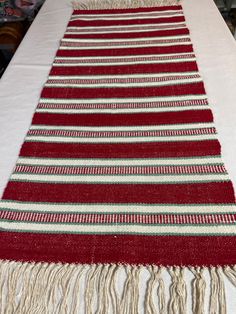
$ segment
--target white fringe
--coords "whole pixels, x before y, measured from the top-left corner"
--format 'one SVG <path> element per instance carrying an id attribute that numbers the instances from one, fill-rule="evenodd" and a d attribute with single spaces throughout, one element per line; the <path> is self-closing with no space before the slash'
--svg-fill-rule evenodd
<path id="1" fill-rule="evenodd" d="M 175 267 L 175 268 L 171 267 L 169 270 L 172 279 L 172 283 L 170 289 L 170 297 L 168 313 L 171 314 L 181 313 L 182 314 L 187 314 L 187 308 L 186 310 L 187 301 L 187 297 L 186 284 L 183 276 L 184 274 L 184 268 L 179 267 Z"/>
<path id="2" fill-rule="evenodd" d="M 210 275 L 210 283 L 208 283 L 210 292 L 209 313 L 214 314 L 226 314 L 226 304 L 224 279 L 228 278 L 236 287 L 236 267 L 198 267 L 159 267 L 154 265 L 144 266 L 109 264 L 100 264 L 84 265 L 78 264 L 26 263 L 7 261 L 0 261 L 0 313 L 28 313 L 43 314 L 57 313 L 116 314 L 140 314 L 139 308 L 141 303 L 145 314 L 172 314 L 189 314 L 191 309 L 187 309 L 187 291 L 184 270 L 190 270 L 193 275 L 191 296 L 192 302 L 192 314 L 203 314 L 209 300 L 205 297 L 206 287 L 205 277 L 207 270 Z M 168 294 L 162 277 L 164 271 L 170 273 L 171 283 Z M 146 273 L 146 280 L 143 280 L 143 273 Z M 123 284 L 120 279 L 123 275 Z M 169 301 L 167 302 L 167 295 L 169 295 Z M 143 291 L 144 299 L 142 303 Z"/>
<path id="3" fill-rule="evenodd" d="M 206 287 L 206 283 L 204 279 L 203 274 L 204 268 L 196 267 L 198 268 L 191 268 L 192 274 L 193 272 L 194 278 L 192 284 L 192 295 L 193 313 L 196 314 L 204 314 L 205 296 Z"/>
<path id="4" fill-rule="evenodd" d="M 72 1 L 73 9 L 91 10 L 116 9 L 137 8 L 144 7 L 148 7 L 167 6 L 176 5 L 180 4 L 181 0 L 75 0 L 77 1 Z"/>

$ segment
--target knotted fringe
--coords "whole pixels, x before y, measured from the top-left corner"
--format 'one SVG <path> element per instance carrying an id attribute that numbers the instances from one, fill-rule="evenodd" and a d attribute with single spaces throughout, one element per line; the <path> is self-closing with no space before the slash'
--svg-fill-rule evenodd
<path id="1" fill-rule="evenodd" d="M 188 313 L 186 311 L 187 297 L 186 284 L 184 280 L 183 273 L 184 275 L 184 268 L 178 267 L 174 268 L 170 267 L 169 272 L 172 278 L 172 283 L 170 289 L 170 298 L 168 314 L 174 314 L 179 313 L 184 314 Z"/>
<path id="2" fill-rule="evenodd" d="M 148 7 L 167 6 L 176 5 L 180 4 L 180 0 L 102 0 L 81 0 L 77 1 L 72 1 L 73 9 L 91 10 L 116 9 L 137 8 L 144 7 Z"/>
<path id="3" fill-rule="evenodd" d="M 210 313 L 214 314 L 217 313 L 226 314 L 226 306 L 225 291 L 223 279 L 222 275 L 222 271 L 221 266 L 217 268 L 214 267 L 210 268 L 211 284 L 211 289 L 210 308 Z"/>
<path id="4" fill-rule="evenodd" d="M 0 313 L 32 313 L 36 314 L 67 313 L 105 314 L 109 313 L 118 314 L 136 314 L 141 312 L 141 306 L 146 314 L 201 314 L 205 313 L 216 314 L 226 314 L 226 303 L 224 283 L 225 278 L 229 279 L 232 284 L 236 287 L 236 266 L 230 267 L 161 267 L 153 265 L 145 266 L 110 264 L 100 264 L 84 265 L 78 264 L 26 263 L 7 261 L 0 261 Z M 187 308 L 187 292 L 185 274 L 187 270 L 192 272 L 193 277 L 191 288 L 192 311 Z M 210 303 L 205 296 L 207 283 L 204 278 L 207 271 L 210 276 Z M 163 278 L 165 272 L 170 274 L 171 284 L 167 293 L 168 286 Z"/>
<path id="5" fill-rule="evenodd" d="M 198 314 L 202 314 L 204 313 L 205 295 L 206 287 L 206 283 L 204 279 L 203 274 L 204 268 L 196 267 L 198 268 L 191 268 L 191 270 L 194 276 L 194 278 L 192 282 L 192 291 L 193 291 L 192 295 L 193 313 Z"/>
<path id="6" fill-rule="evenodd" d="M 150 277 L 147 283 L 146 293 L 145 298 L 145 305 L 146 313 L 149 314 L 155 314 L 159 313 L 166 314 L 166 304 L 165 291 L 164 282 L 162 278 L 161 277 L 162 268 L 161 267 L 153 266 L 148 266 L 147 268 L 150 274 Z M 156 284 L 158 284 L 157 290 L 158 300 L 158 306 L 159 312 L 157 309 L 156 305 L 154 301 L 153 294 Z"/>

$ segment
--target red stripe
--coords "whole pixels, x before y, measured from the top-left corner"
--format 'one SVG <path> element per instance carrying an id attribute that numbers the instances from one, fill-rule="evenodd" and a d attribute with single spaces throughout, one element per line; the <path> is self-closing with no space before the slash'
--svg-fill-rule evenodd
<path id="1" fill-rule="evenodd" d="M 152 7 L 132 8 L 126 9 L 116 9 L 90 10 L 74 10 L 73 15 L 91 15 L 96 14 L 100 15 L 107 14 L 111 14 L 130 13 L 151 12 L 166 11 L 175 11 L 182 10 L 182 6 L 178 5 L 174 6 L 170 6 Z"/>
<path id="2" fill-rule="evenodd" d="M 198 71 L 197 65 L 195 61 L 189 62 L 175 62 L 177 63 L 172 62 L 168 63 L 168 61 L 165 63 L 143 64 L 117 65 L 109 66 L 110 65 L 104 66 L 66 66 L 68 67 L 62 66 L 53 66 L 50 72 L 50 75 L 66 75 L 64 76 L 71 75 L 112 75 L 131 74 L 129 73 L 135 74 L 156 73 L 185 72 Z M 164 89 L 163 86 L 158 88 Z"/>
<path id="3" fill-rule="evenodd" d="M 117 263 L 140 264 L 153 264 L 167 266 L 181 265 L 186 266 L 203 266 L 234 265 L 236 258 L 236 238 L 232 236 L 157 236 L 113 235 L 84 235 L 62 234 L 49 234 L 6 232 L 0 232 L 0 259 L 23 261 L 77 263 Z"/>
<path id="4" fill-rule="evenodd" d="M 217 203 L 235 203 L 233 187 L 231 181 L 225 182 L 195 183 L 191 184 L 186 183 L 180 184 L 78 184 L 48 183 L 22 182 L 10 181 L 7 186 L 4 192 L 3 199 L 15 200 L 19 201 L 42 202 L 83 203 L 114 203 L 125 204 L 140 203 L 153 204 L 157 203 L 162 204 L 186 204 Z"/>
<path id="5" fill-rule="evenodd" d="M 107 26 L 132 25 L 136 25 L 151 24 L 155 25 L 156 24 L 167 23 L 171 23 L 184 22 L 185 20 L 183 16 L 174 16 L 176 17 L 158 18 L 137 19 L 119 20 L 115 19 L 115 20 L 111 18 L 110 20 L 96 20 L 96 18 L 93 20 L 84 20 L 80 19 L 68 22 L 68 27 L 94 27 Z"/>
<path id="6" fill-rule="evenodd" d="M 44 88 L 41 94 L 41 98 L 55 98 L 68 99 L 72 98 L 81 99 L 86 98 L 84 99 L 113 98 L 124 98 L 128 101 L 130 100 L 126 98 L 158 97 L 162 96 L 166 96 L 171 97 L 171 96 L 194 95 L 204 95 L 205 91 L 204 86 L 202 82 L 195 82 L 197 83 L 185 84 L 167 85 L 163 86 L 135 87 L 125 87 L 93 88 L 94 87 L 86 88 L 53 87 L 44 87 Z"/>
<path id="7" fill-rule="evenodd" d="M 121 114 L 65 114 L 43 113 L 35 112 L 33 119 L 32 124 L 41 125 L 52 125 L 75 126 L 130 126 L 153 125 L 173 124 L 192 123 L 197 123 L 212 122 L 213 118 L 211 110 L 184 110 L 186 111 L 166 112 L 143 113 Z"/>
<path id="8" fill-rule="evenodd" d="M 31 157 L 60 158 L 153 158 L 182 157 L 204 156 L 215 155 L 220 155 L 220 146 L 219 142 L 215 140 L 210 141 L 183 142 L 138 143 L 106 144 L 96 144 L 54 143 L 32 142 L 25 142 L 21 149 L 20 156 Z"/>
<path id="9" fill-rule="evenodd" d="M 168 36 L 185 35 L 189 34 L 189 30 L 186 28 L 182 28 L 184 29 L 163 30 L 159 31 L 135 32 L 115 33 L 104 33 L 98 34 L 100 33 L 92 34 L 66 34 L 65 33 L 64 38 L 79 38 L 94 39 L 99 38 L 104 39 L 133 38 L 157 37 Z"/>
<path id="10" fill-rule="evenodd" d="M 180 142 L 143 143 L 102 144 L 88 144 L 54 143 L 32 142 L 25 142 L 22 147 L 20 155 L 23 156 L 57 158 L 153 158 L 176 157 L 184 157 L 201 156 L 216 155 L 220 155 L 220 148 L 219 141 L 212 141 Z"/>
<path id="11" fill-rule="evenodd" d="M 56 55 L 59 56 L 77 57 L 102 56 L 123 56 L 138 55 L 161 54 L 167 54 L 178 53 L 193 52 L 193 48 L 192 45 L 188 44 L 188 45 L 167 46 L 161 47 L 139 47 L 133 48 L 101 49 L 86 49 L 81 50 L 77 49 L 72 50 L 70 49 L 67 50 L 61 49 L 58 50 Z"/>

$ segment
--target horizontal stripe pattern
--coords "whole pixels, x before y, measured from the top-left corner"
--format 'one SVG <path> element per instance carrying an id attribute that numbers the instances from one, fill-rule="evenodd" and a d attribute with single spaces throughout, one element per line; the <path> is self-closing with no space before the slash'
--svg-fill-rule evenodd
<path id="1" fill-rule="evenodd" d="M 71 20 L 68 25 L 69 27 L 73 26 L 80 27 L 101 27 L 105 26 L 122 25 L 150 24 L 174 23 L 179 22 L 184 22 L 185 20 L 183 16 L 173 16 L 171 17 L 156 17 L 152 18 L 146 17 L 142 19 L 137 18 L 129 19 L 124 19 L 120 20 L 111 18 L 112 19 L 104 20 L 95 19 L 93 20 L 85 20 L 79 19 L 75 20 Z"/>
<path id="2" fill-rule="evenodd" d="M 53 64 L 55 66 L 65 66 L 86 65 L 84 66 L 93 65 L 119 65 L 130 64 L 157 63 L 174 62 L 183 61 L 181 60 L 188 61 L 195 61 L 195 56 L 192 54 L 184 54 L 176 56 L 178 55 L 169 56 L 171 55 L 164 55 L 160 57 L 155 56 L 151 56 L 145 57 L 146 56 L 127 58 L 128 57 L 120 58 L 108 58 L 104 59 L 76 58 L 70 57 L 66 58 L 60 57 L 56 57 Z M 155 75 L 156 79 L 159 76 Z M 61 77 L 57 78 L 58 79 Z"/>
<path id="3" fill-rule="evenodd" d="M 236 257 L 235 246 L 235 239 L 233 234 L 225 235 L 220 235 L 214 234 L 201 236 L 188 234 L 184 237 L 180 235 L 164 235 L 160 236 L 146 235 L 132 235 L 122 234 L 116 235 L 112 234 L 108 235 L 75 234 L 43 233 L 42 231 L 39 233 L 20 232 L 19 230 L 10 232 L 1 232 L 0 242 L 2 258 L 8 260 L 23 260 L 27 261 L 31 260 L 40 262 L 43 260 L 49 262 L 58 262 L 59 258 L 62 263 L 77 263 L 78 259 L 82 263 L 94 264 L 99 263 L 117 263 L 121 260 L 126 264 L 134 265 L 140 263 L 140 249 L 142 246 L 142 264 L 150 264 L 174 266 L 179 265 L 202 265 L 207 266 L 230 265 L 234 265 Z M 33 242 L 35 250 L 30 250 Z M 192 254 L 193 250 L 197 250 L 198 254 Z M 152 249 L 157 247 L 158 250 Z M 98 243 L 102 245 L 95 245 Z"/>
<path id="4" fill-rule="evenodd" d="M 155 127 L 149 127 L 149 130 L 132 130 L 132 128 L 129 130 L 96 131 L 76 130 L 51 129 L 49 130 L 45 127 L 44 129 L 35 127 L 30 129 L 25 140 L 28 141 L 60 142 L 83 143 L 115 142 L 159 142 L 182 141 L 209 140 L 216 139 L 216 133 L 215 128 L 206 128 L 208 127 L 201 128 L 198 124 L 193 128 L 187 128 L 181 129 L 182 125 L 173 129 L 163 128 L 165 129 L 155 129 Z"/>
<path id="5" fill-rule="evenodd" d="M 163 166 L 129 167 L 96 167 L 98 166 L 90 167 L 60 167 L 56 166 L 52 167 L 48 166 L 19 166 L 19 165 L 15 167 L 14 173 L 27 173 L 46 174 L 85 175 L 114 175 L 118 174 L 123 175 L 137 175 L 168 174 L 178 174 L 182 175 L 184 174 L 207 173 L 225 173 L 225 169 L 222 165 L 190 166 Z"/>
<path id="6" fill-rule="evenodd" d="M 58 49 L 56 56 L 61 57 L 96 57 L 100 56 L 101 57 L 126 56 L 135 55 L 139 55 L 168 54 L 184 53 L 193 52 L 193 48 L 191 44 L 181 44 L 177 45 L 161 46 L 139 47 L 124 48 L 114 49 L 109 48 L 99 49 L 62 49 Z"/>
<path id="7" fill-rule="evenodd" d="M 125 159 L 130 158 L 173 158 L 193 157 L 191 156 L 199 157 L 220 155 L 220 146 L 218 140 L 205 140 L 203 141 L 194 141 L 162 142 L 149 142 L 127 143 L 64 143 L 30 142 L 25 142 L 22 147 L 20 153 L 20 157 L 69 158 L 86 158 L 84 159 L 93 158 L 121 158 Z"/>
<path id="8" fill-rule="evenodd" d="M 158 225 L 158 226 L 149 224 L 145 225 L 137 224 L 139 225 L 121 225 L 117 224 L 113 225 L 104 224 L 98 225 L 75 224 L 71 225 L 67 224 L 59 224 L 41 223 L 37 224 L 32 222 L 30 224 L 26 222 L 17 221 L 17 222 L 10 221 L 10 222 L 2 220 L 1 224 L 3 229 L 5 230 L 23 232 L 34 232 L 39 233 L 43 232 L 50 233 L 55 233 L 84 234 L 89 234 L 92 236 L 96 234 L 113 234 L 120 235 L 118 234 L 137 235 L 154 235 L 158 236 L 167 235 L 175 235 L 184 234 L 185 236 L 192 235 L 204 236 L 219 235 L 219 234 L 232 236 L 232 235 L 236 236 L 235 228 L 235 224 L 211 225 L 203 226 L 199 225 L 195 226 L 191 225 L 191 227 L 183 225 L 181 227 L 181 231 L 179 225 Z"/>
<path id="9" fill-rule="evenodd" d="M 131 246 L 136 236 L 180 236 L 235 235 L 236 209 L 233 187 L 221 158 L 221 151 L 208 102 L 181 7 L 168 7 L 122 10 L 91 11 L 75 10 L 62 39 L 49 75 L 17 162 L 0 204 L 0 228 L 11 232 L 61 234 L 98 237 L 111 235 L 131 237 Z M 87 246 L 85 242 L 77 241 L 78 249 Z M 62 240 L 61 245 L 64 249 L 66 245 Z M 127 249 L 124 243 L 123 252 Z"/>
<path id="10" fill-rule="evenodd" d="M 224 224 L 233 225 L 236 223 L 236 214 L 195 215 L 162 215 L 164 214 L 154 215 L 150 214 L 148 215 L 134 214 L 136 215 L 128 214 L 87 214 L 51 214 L 37 213 L 19 212 L 1 211 L 0 215 L 0 219 L 7 221 L 12 221 L 16 220 L 20 222 L 46 223 L 65 224 L 72 224 L 81 225 L 85 224 L 98 225 L 110 225 L 114 224 L 123 225 L 160 225 L 181 225 L 181 227 L 191 224 L 192 225 L 220 225 Z"/>
<path id="11" fill-rule="evenodd" d="M 197 174 L 199 173 L 180 175 L 171 175 L 173 174 L 165 175 L 145 175 L 141 174 L 137 175 L 123 175 L 117 174 L 112 176 L 110 175 L 104 175 L 96 174 L 95 176 L 86 174 L 87 175 L 59 175 L 49 174 L 13 173 L 10 180 L 18 182 L 27 181 L 27 182 L 56 183 L 72 184 L 76 183 L 83 184 L 100 184 L 98 183 L 105 184 L 154 184 L 152 185 L 161 184 L 175 184 L 192 183 L 229 181 L 229 178 L 227 174 L 223 173 Z"/>
<path id="12" fill-rule="evenodd" d="M 165 112 L 143 113 L 120 114 L 118 113 L 108 114 L 104 113 L 78 114 L 71 114 L 68 117 L 68 114 L 44 113 L 35 112 L 33 119 L 32 124 L 40 125 L 71 126 L 95 126 L 99 127 L 108 126 L 143 126 L 147 125 L 151 126 L 155 125 L 168 125 L 194 123 L 208 123 L 213 121 L 212 112 L 208 109 L 204 110 L 187 110 L 179 112 Z"/>
<path id="13" fill-rule="evenodd" d="M 76 27 L 67 27 L 65 34 L 66 39 L 68 35 L 79 34 L 97 34 L 123 33 L 123 34 L 128 32 L 128 33 L 132 32 L 133 33 L 138 32 L 155 31 L 159 30 L 176 29 L 186 28 L 186 24 L 182 22 L 178 23 L 169 23 L 171 24 L 166 23 L 158 25 L 148 24 L 140 26 L 138 24 L 136 25 L 128 26 L 130 25 L 116 27 L 116 26 L 110 27 L 112 26 L 96 28 L 92 27 L 82 27 L 84 28 Z"/>
<path id="14" fill-rule="evenodd" d="M 151 12 L 143 12 L 128 14 L 130 13 L 116 14 L 104 14 L 90 15 L 86 14 L 86 15 L 75 14 L 71 17 L 71 21 L 83 19 L 81 20 L 94 20 L 94 19 L 98 20 L 102 20 L 106 19 L 110 20 L 119 19 L 124 20 L 137 18 L 156 17 L 165 17 L 170 16 L 183 15 L 183 11 L 177 10 L 176 11 L 170 10 L 172 11 L 159 12 L 155 11 Z"/>
<path id="15" fill-rule="evenodd" d="M 100 138 L 123 137 L 162 137 L 177 136 L 196 135 L 211 134 L 215 134 L 215 128 L 201 128 L 193 129 L 189 129 L 171 130 L 166 130 L 134 131 L 112 131 L 114 132 L 105 131 L 101 132 L 97 131 L 84 131 L 62 130 L 56 130 L 30 129 L 28 133 L 28 137 L 31 136 L 60 136 L 71 137 Z"/>
<path id="16" fill-rule="evenodd" d="M 196 62 L 192 61 L 188 62 L 181 62 L 157 63 L 139 64 L 123 65 L 119 65 L 119 74 L 128 74 L 131 70 L 135 74 L 163 73 L 184 72 L 197 72 L 197 66 Z M 62 76 L 62 75 L 66 76 L 85 75 L 89 76 L 94 75 L 92 76 L 99 75 L 116 75 L 118 69 L 116 65 L 107 67 L 101 66 L 86 67 L 82 66 L 78 66 L 70 67 L 66 68 L 62 66 L 56 66 L 52 67 L 50 74 L 52 76 Z"/>
<path id="17" fill-rule="evenodd" d="M 185 60 L 194 59 L 195 61 L 195 55 L 192 53 L 183 53 L 181 54 L 173 54 L 153 55 L 144 56 L 146 55 L 135 56 L 131 56 L 109 57 L 105 58 L 105 56 L 103 59 L 94 57 L 95 58 L 83 57 L 85 58 L 77 57 L 55 57 L 54 61 L 54 65 L 57 64 L 83 64 L 87 65 L 96 64 L 113 64 L 132 63 L 137 63 L 152 62 L 154 61 L 159 62 L 174 61 L 183 59 Z"/>
<path id="18" fill-rule="evenodd" d="M 81 183 L 50 183 L 19 181 L 10 181 L 4 193 L 4 199 L 7 200 L 44 202 L 81 203 L 109 203 L 144 204 L 142 203 L 151 204 L 172 204 L 220 204 L 235 203 L 232 184 L 230 181 L 214 182 L 198 182 L 190 184 L 186 183 L 166 184 L 162 184 L 158 185 L 154 184 L 114 184 L 98 183 L 93 184 L 89 183 L 85 184 Z"/>
<path id="19" fill-rule="evenodd" d="M 47 108 L 42 108 L 38 107 L 35 112 L 48 113 L 59 113 L 63 114 L 65 113 L 70 114 L 74 114 L 95 113 L 101 113 L 101 109 L 82 109 L 72 105 L 65 109 L 66 106 L 62 106 L 58 105 L 60 106 L 44 106 Z M 196 110 L 209 109 L 208 105 L 196 106 L 195 106 L 191 104 L 189 106 L 187 105 L 186 107 L 182 106 L 178 106 L 159 107 L 150 106 L 147 108 L 143 108 L 140 106 L 133 108 L 133 111 L 137 113 L 159 112 L 181 111 L 190 110 Z M 114 109 L 103 109 L 102 112 L 108 114 L 114 114 L 115 112 L 120 113 L 130 113 L 130 109 L 118 109 L 112 108 Z M 55 107 L 59 107 L 60 108 L 55 108 Z"/>
<path id="20" fill-rule="evenodd" d="M 214 123 L 212 122 L 207 122 L 203 123 L 200 123 L 172 124 L 154 125 L 156 126 L 148 125 L 143 125 L 137 126 L 133 125 L 123 126 L 99 126 L 99 128 L 96 126 L 84 126 L 80 125 L 76 126 L 74 125 L 70 126 L 60 125 L 42 125 L 32 124 L 30 128 L 30 130 L 60 130 L 79 131 L 84 132 L 88 131 L 95 132 L 134 132 L 141 131 L 139 132 L 147 131 L 151 132 L 154 131 L 180 130 L 178 131 L 184 130 L 191 129 L 214 128 Z"/>
<path id="21" fill-rule="evenodd" d="M 97 17 L 97 15 L 106 14 L 112 15 L 121 14 L 133 14 L 151 12 L 155 11 L 156 12 L 169 11 L 173 11 L 182 10 L 182 7 L 179 5 L 171 5 L 169 6 L 158 6 L 154 8 L 152 7 L 146 7 L 130 8 L 120 9 L 118 8 L 114 9 L 96 10 L 98 9 L 90 10 L 83 10 L 81 9 L 77 10 L 75 9 L 73 13 L 73 15 L 82 14 L 87 16 L 88 15 L 95 14 Z"/>
<path id="22" fill-rule="evenodd" d="M 152 214 L 156 215 L 161 214 L 173 214 L 177 215 L 181 214 L 196 215 L 209 214 L 211 215 L 216 213 L 221 214 L 235 214 L 235 204 L 164 204 L 132 204 L 102 203 L 71 203 L 35 202 L 31 202 L 7 200 L 3 200 L 0 204 L 1 210 L 5 211 L 20 212 L 49 213 L 80 214 L 120 214 Z"/>
<path id="23" fill-rule="evenodd" d="M 22 165 L 48 165 L 53 166 L 57 165 L 68 166 L 108 166 L 106 167 L 115 166 L 138 166 L 147 165 L 154 166 L 163 165 L 167 166 L 172 165 L 176 166 L 179 165 L 223 165 L 222 161 L 220 156 L 216 156 L 196 157 L 197 156 L 186 158 L 188 157 L 182 158 L 162 158 L 154 159 L 156 158 L 146 159 L 139 158 L 137 159 L 102 159 L 103 158 L 95 159 L 97 158 L 89 159 L 81 159 L 83 158 L 78 159 L 72 158 L 68 159 L 52 158 L 48 158 L 24 157 L 20 156 L 17 161 L 17 164 Z"/>
<path id="24" fill-rule="evenodd" d="M 87 79 L 56 80 L 48 80 L 45 86 L 48 87 L 64 87 L 71 88 L 69 87 L 79 88 L 83 87 L 90 88 L 92 84 L 95 87 L 101 87 L 108 86 L 113 87 L 134 86 L 132 87 L 141 86 L 158 86 L 167 85 L 171 83 L 174 84 L 185 83 L 202 82 L 201 78 L 197 75 L 189 75 L 187 76 L 173 76 L 158 78 L 144 78 L 142 79 L 138 78 L 134 78 L 130 79 L 131 78 L 123 79 L 125 78 L 118 79 L 120 78 L 114 79 L 103 79 L 91 80 Z"/>
<path id="25" fill-rule="evenodd" d="M 73 137 L 45 136 L 33 136 L 27 137 L 26 136 L 25 141 L 30 142 L 43 142 L 66 143 L 132 143 L 143 142 L 141 143 L 148 142 L 166 142 L 189 141 L 194 141 L 215 140 L 217 136 L 210 134 L 212 135 L 203 134 L 205 135 L 177 136 L 173 136 L 168 138 L 160 137 L 139 137 L 127 138 L 123 137 L 107 138 L 96 138 L 98 139 L 90 138 L 79 138 Z"/>
<path id="26" fill-rule="evenodd" d="M 177 101 L 170 98 L 169 100 L 163 97 L 161 102 L 160 98 L 156 100 L 150 100 L 145 102 L 145 100 L 137 101 L 139 99 L 133 99 L 129 102 L 120 102 L 116 99 L 111 99 L 110 98 L 108 102 L 104 102 L 104 99 L 99 99 L 95 103 L 93 99 L 86 102 L 75 100 L 77 99 L 70 100 L 70 102 L 63 99 L 53 99 L 45 98 L 40 101 L 37 107 L 37 111 L 48 110 L 93 110 L 92 112 L 108 110 L 122 110 L 129 109 L 136 110 L 141 109 L 150 110 L 160 108 L 165 108 L 165 109 L 174 107 L 179 108 L 187 106 L 194 106 L 199 107 L 208 105 L 208 101 L 205 99 L 198 96 L 196 99 L 189 97 L 189 99 L 181 99 L 182 97 Z"/>
<path id="27" fill-rule="evenodd" d="M 123 48 L 138 47 L 143 46 L 141 47 L 164 46 L 172 46 L 180 44 L 189 44 L 190 42 L 190 38 L 188 37 L 184 37 L 182 38 L 176 38 L 157 40 L 152 39 L 152 40 L 141 41 L 137 41 L 115 42 L 111 42 L 109 45 L 105 42 L 97 42 L 99 43 L 94 42 L 88 43 L 90 42 L 82 42 L 76 43 L 78 42 L 65 41 L 61 42 L 60 49 L 65 49 L 63 50 L 72 49 L 77 49 L 79 48 L 80 50 L 89 48 L 92 49 L 100 49 L 106 47 L 112 48 L 115 47 Z"/>
<path id="28" fill-rule="evenodd" d="M 133 45 L 136 46 L 145 44 L 147 46 L 152 43 L 158 44 L 171 42 L 186 41 L 190 41 L 189 32 L 187 28 L 183 28 L 179 29 L 151 31 L 138 33 L 134 32 L 135 33 L 126 32 L 125 34 L 117 33 L 113 33 L 113 37 L 111 34 L 101 34 L 99 37 L 98 34 L 94 35 L 69 35 L 65 37 L 61 40 L 60 47 L 61 48 L 66 45 L 77 45 L 82 46 L 86 45 L 89 47 L 93 47 L 101 45 L 101 46 L 105 46 L 109 47 L 110 45 L 121 46 Z M 107 40 L 108 40 L 109 38 L 109 44 Z"/>
<path id="29" fill-rule="evenodd" d="M 144 33 L 144 29 L 143 28 L 143 32 L 137 33 L 139 32 L 131 32 L 119 33 L 121 32 L 115 33 L 116 32 L 105 34 L 107 33 L 97 34 L 84 34 L 82 35 L 73 33 L 71 34 L 65 34 L 64 38 L 63 40 L 67 42 L 73 41 L 76 42 L 80 42 L 80 40 L 83 40 L 88 41 L 92 39 L 96 42 L 96 41 L 99 42 L 105 39 L 110 39 L 110 42 L 114 42 L 114 41 L 118 42 L 118 38 L 121 42 L 125 40 L 125 39 L 129 39 L 136 42 L 138 38 L 142 39 L 145 35 L 146 36 L 146 40 L 150 38 L 157 39 L 161 38 L 164 39 L 168 39 L 168 37 L 173 38 L 177 35 L 183 35 L 181 36 L 189 35 L 189 32 L 187 28 L 181 28 L 173 29 L 169 30 L 171 29 L 152 30 L 148 30 L 147 34 Z"/>

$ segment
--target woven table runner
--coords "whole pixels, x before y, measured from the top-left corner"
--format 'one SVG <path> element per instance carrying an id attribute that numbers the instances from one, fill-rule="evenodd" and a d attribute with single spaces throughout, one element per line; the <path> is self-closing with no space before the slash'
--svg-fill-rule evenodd
<path id="1" fill-rule="evenodd" d="M 210 275 L 210 296 L 209 313 L 226 313 L 224 280 L 227 278 L 236 285 L 235 198 L 232 184 L 221 158 L 221 150 L 213 120 L 211 105 L 208 101 L 191 42 L 182 7 L 175 0 L 162 1 L 133 2 L 130 6 L 127 1 L 113 3 L 92 1 L 75 8 L 57 52 L 15 167 L 0 203 L 0 313 L 133 313 L 139 313 L 141 303 L 145 313 L 187 313 L 187 300 L 184 270 L 191 270 L 193 277 L 191 297 L 193 313 L 204 314 L 206 288 L 205 273 Z M 168 294 L 161 274 L 166 271 L 170 274 L 171 284 Z M 146 282 L 141 279 L 141 272 L 147 272 Z M 142 302 L 139 295 L 145 295 Z M 122 285 L 119 276 L 124 279 Z"/>

